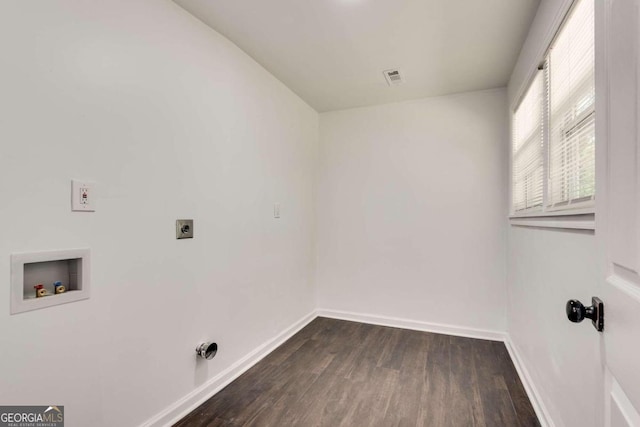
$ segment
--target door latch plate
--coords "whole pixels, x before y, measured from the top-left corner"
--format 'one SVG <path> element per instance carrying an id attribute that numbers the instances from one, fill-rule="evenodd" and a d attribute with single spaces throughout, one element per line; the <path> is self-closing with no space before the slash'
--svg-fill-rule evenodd
<path id="1" fill-rule="evenodd" d="M 600 332 L 604 331 L 604 304 L 600 298 L 596 297 L 592 297 L 592 306 L 595 312 L 595 315 L 592 319 L 592 323 L 596 330 Z"/>

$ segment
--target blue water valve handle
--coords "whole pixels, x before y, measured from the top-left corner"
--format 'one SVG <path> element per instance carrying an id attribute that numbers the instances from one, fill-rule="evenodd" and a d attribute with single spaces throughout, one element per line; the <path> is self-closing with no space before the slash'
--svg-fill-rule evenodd
<path id="1" fill-rule="evenodd" d="M 53 283 L 55 295 L 56 294 L 61 294 L 65 292 L 66 292 L 66 290 L 65 286 L 62 285 L 62 282 L 58 281 L 57 281 Z"/>

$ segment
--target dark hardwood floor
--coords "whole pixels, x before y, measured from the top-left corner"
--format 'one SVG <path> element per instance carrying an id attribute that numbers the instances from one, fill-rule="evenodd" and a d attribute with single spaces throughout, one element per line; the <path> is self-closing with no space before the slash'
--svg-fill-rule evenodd
<path id="1" fill-rule="evenodd" d="M 540 425 L 503 343 L 407 330 L 322 318 L 317 318 L 293 337 L 240 377 L 175 425 L 179 427 L 216 426 L 439 426 L 536 426 Z"/>

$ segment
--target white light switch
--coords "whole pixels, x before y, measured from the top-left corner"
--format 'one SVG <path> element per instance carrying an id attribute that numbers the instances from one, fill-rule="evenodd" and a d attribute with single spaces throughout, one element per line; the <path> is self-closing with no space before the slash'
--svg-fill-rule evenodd
<path id="1" fill-rule="evenodd" d="M 72 180 L 72 211 L 84 211 L 91 212 L 95 211 L 95 183 L 86 181 Z"/>
<path id="2" fill-rule="evenodd" d="M 280 218 L 280 205 L 279 203 L 275 203 L 274 206 L 274 218 Z"/>

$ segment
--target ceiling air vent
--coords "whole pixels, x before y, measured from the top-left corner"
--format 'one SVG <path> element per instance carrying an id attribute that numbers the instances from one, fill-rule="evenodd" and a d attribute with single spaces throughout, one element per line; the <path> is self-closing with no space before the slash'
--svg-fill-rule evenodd
<path id="1" fill-rule="evenodd" d="M 395 86 L 404 83 L 404 81 L 402 75 L 398 69 L 389 69 L 391 70 L 387 70 L 383 71 L 384 76 L 389 86 Z"/>

